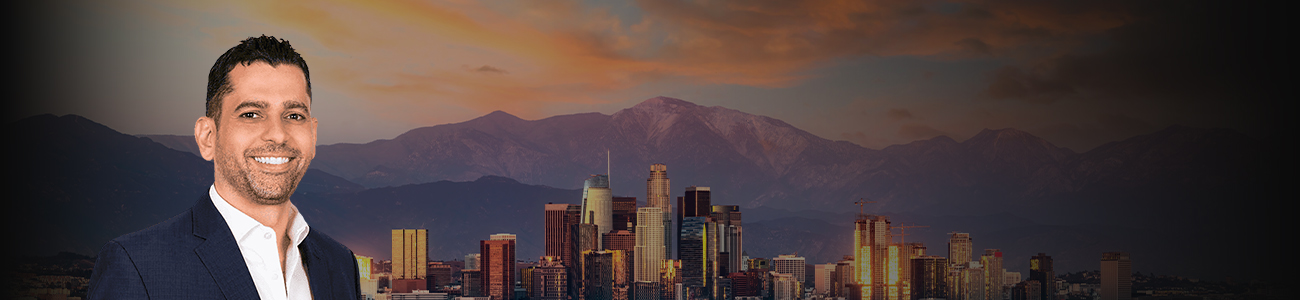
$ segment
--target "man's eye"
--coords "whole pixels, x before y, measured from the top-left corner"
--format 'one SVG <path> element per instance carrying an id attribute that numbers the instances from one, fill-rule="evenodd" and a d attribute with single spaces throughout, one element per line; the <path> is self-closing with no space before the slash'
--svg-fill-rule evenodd
<path id="1" fill-rule="evenodd" d="M 291 114 L 286 117 L 293 120 L 302 120 L 306 117 L 300 114 Z"/>
<path id="2" fill-rule="evenodd" d="M 245 118 L 257 118 L 258 116 L 258 114 L 253 112 L 248 112 L 241 114 L 240 117 Z"/>

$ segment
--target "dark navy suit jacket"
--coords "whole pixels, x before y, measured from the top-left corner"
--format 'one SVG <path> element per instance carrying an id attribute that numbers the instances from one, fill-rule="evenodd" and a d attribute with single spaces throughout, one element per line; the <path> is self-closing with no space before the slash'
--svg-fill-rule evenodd
<path id="1" fill-rule="evenodd" d="M 89 284 L 88 299 L 259 299 L 255 285 L 234 237 L 224 219 L 205 192 L 204 198 L 188 211 L 146 229 L 119 237 L 107 243 L 100 251 Z M 360 295 L 356 259 L 348 248 L 312 228 L 299 247 L 314 299 L 359 299 Z"/>

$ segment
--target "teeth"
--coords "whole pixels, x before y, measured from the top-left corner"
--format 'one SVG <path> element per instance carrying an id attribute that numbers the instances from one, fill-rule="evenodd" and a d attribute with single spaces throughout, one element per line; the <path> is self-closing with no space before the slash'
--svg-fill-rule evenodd
<path id="1" fill-rule="evenodd" d="M 262 163 L 267 164 L 277 165 L 287 163 L 290 159 L 286 157 L 255 157 L 255 160 Z"/>

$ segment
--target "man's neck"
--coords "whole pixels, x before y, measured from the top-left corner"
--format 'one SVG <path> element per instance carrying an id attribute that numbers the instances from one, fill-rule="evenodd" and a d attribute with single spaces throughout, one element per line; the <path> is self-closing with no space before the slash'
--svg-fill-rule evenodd
<path id="1" fill-rule="evenodd" d="M 263 225 L 271 228 L 280 235 L 287 236 L 288 230 L 293 221 L 295 214 L 291 201 L 286 201 L 276 205 L 269 205 L 259 204 L 251 200 L 248 196 L 238 192 L 227 184 L 217 181 L 214 186 L 218 194 L 228 203 L 239 211 L 252 218 Z"/>

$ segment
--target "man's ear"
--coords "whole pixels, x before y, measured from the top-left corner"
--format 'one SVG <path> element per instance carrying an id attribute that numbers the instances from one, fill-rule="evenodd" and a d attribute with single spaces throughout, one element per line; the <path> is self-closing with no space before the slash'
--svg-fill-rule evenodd
<path id="1" fill-rule="evenodd" d="M 199 148 L 200 156 L 206 160 L 210 161 L 214 160 L 215 152 L 216 125 L 214 120 L 206 116 L 198 118 L 195 124 L 194 131 L 194 136 Z"/>

